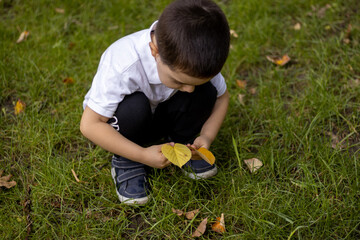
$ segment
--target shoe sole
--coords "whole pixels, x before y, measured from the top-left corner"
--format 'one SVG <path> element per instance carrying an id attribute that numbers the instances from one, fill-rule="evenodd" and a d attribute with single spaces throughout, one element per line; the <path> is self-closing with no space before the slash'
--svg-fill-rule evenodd
<path id="1" fill-rule="evenodd" d="M 185 176 L 189 177 L 190 178 L 195 180 L 200 179 L 206 179 L 212 177 L 216 175 L 218 171 L 217 167 L 215 166 L 214 168 L 208 171 L 201 173 L 196 173 L 188 172 L 182 169 L 183 173 L 184 171 Z"/>
<path id="2" fill-rule="evenodd" d="M 149 199 L 149 197 L 148 196 L 140 198 L 135 198 L 137 199 L 131 198 L 129 198 L 124 196 L 119 193 L 116 187 L 116 182 L 115 178 L 116 176 L 115 169 L 113 168 L 111 168 L 111 174 L 115 185 L 115 189 L 119 199 L 121 203 L 123 203 L 127 205 L 143 205 L 147 203 Z"/>

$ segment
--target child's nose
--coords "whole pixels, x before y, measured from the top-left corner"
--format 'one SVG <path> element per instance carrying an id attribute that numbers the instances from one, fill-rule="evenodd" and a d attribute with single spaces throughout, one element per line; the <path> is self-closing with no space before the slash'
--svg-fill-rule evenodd
<path id="1" fill-rule="evenodd" d="M 192 93 L 194 91 L 195 87 L 196 86 L 188 85 L 184 85 L 181 89 L 181 91 L 188 92 L 188 93 Z"/>

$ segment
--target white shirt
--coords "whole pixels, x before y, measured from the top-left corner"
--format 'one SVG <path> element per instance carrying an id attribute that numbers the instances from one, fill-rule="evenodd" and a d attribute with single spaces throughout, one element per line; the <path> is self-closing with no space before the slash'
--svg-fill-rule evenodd
<path id="1" fill-rule="evenodd" d="M 155 59 L 151 54 L 149 43 L 151 40 L 150 33 L 156 23 L 155 21 L 150 28 L 131 34 L 120 39 L 113 43 L 103 54 L 100 61 L 97 72 L 93 80 L 92 85 L 85 97 L 83 104 L 83 109 L 87 106 L 100 115 L 111 118 L 116 110 L 119 103 L 123 100 L 126 95 L 129 95 L 137 91 L 144 93 L 149 100 L 153 112 L 158 104 L 165 101 L 175 94 L 177 90 L 169 88 L 162 84 L 159 78 Z M 220 73 L 210 80 L 217 90 L 218 97 L 224 94 L 226 90 L 226 85 L 223 77 Z"/>

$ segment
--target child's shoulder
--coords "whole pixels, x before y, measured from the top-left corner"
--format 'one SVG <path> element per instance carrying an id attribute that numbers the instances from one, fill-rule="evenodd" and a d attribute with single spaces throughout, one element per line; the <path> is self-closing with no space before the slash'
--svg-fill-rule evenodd
<path id="1" fill-rule="evenodd" d="M 121 69 L 125 70 L 135 63 L 141 60 L 142 53 L 145 49 L 148 44 L 146 37 L 148 30 L 143 30 L 130 34 L 119 39 L 110 45 L 105 51 L 102 55 L 101 59 L 101 63 L 104 64 L 116 65 L 117 69 Z"/>

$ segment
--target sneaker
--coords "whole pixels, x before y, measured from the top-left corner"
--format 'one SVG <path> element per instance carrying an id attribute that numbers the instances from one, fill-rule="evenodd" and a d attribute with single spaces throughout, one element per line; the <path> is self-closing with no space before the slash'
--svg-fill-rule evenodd
<path id="1" fill-rule="evenodd" d="M 191 160 L 186 163 L 184 168 L 183 171 L 186 176 L 191 178 L 194 179 L 206 179 L 212 177 L 216 175 L 218 170 L 215 164 L 213 165 L 210 164 L 204 160 Z"/>
<path id="2" fill-rule="evenodd" d="M 148 203 L 149 198 L 148 194 L 149 192 L 149 185 L 146 178 L 146 172 L 143 164 L 129 160 L 125 158 L 113 155 L 112 160 L 111 167 L 111 172 L 116 188 L 116 192 L 119 198 L 120 202 L 130 205 L 136 204 L 140 205 Z"/>

